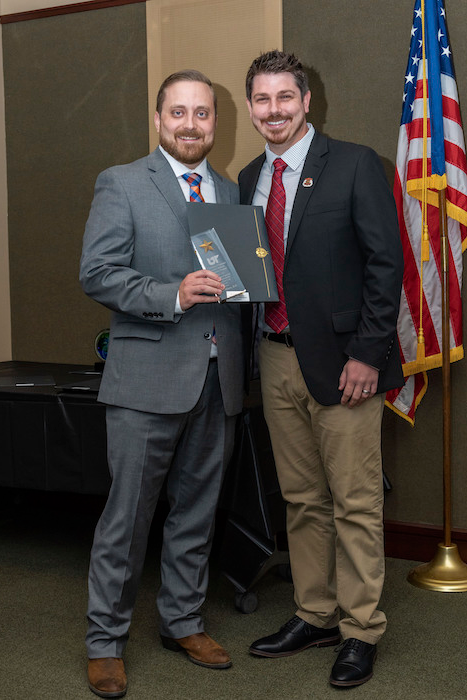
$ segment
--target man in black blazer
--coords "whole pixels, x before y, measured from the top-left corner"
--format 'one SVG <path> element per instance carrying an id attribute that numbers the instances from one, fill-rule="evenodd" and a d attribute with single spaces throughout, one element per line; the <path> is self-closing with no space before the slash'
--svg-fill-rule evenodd
<path id="1" fill-rule="evenodd" d="M 276 304 L 267 304 L 262 325 L 259 359 L 264 410 L 269 428 L 281 490 L 287 503 L 288 537 L 297 613 L 276 633 L 252 643 L 251 654 L 267 657 L 287 656 L 313 646 L 331 645 L 344 642 L 331 672 L 330 684 L 344 687 L 362 684 L 371 678 L 377 643 L 386 629 L 386 616 L 377 608 L 384 580 L 382 506 L 381 424 L 385 392 L 404 383 L 395 332 L 404 267 L 395 206 L 380 160 L 374 151 L 366 147 L 327 138 L 305 122 L 311 96 L 303 68 L 296 57 L 276 50 L 260 55 L 250 67 L 246 80 L 247 104 L 253 124 L 267 142 L 265 153 L 250 163 L 239 175 L 241 203 L 263 205 L 281 300 Z"/>

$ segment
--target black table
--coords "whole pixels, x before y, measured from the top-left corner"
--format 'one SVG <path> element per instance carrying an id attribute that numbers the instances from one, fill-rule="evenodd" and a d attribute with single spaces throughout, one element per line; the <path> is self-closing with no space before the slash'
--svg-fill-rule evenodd
<path id="1" fill-rule="evenodd" d="M 0 487 L 65 493 L 107 495 L 110 482 L 106 456 L 105 405 L 97 403 L 97 387 L 101 374 L 92 366 L 11 361 L 0 363 Z M 263 415 L 258 382 L 254 382 L 243 413 L 239 418 L 236 443 L 220 502 L 221 509 L 228 514 L 222 538 L 221 570 L 236 587 L 236 607 L 243 612 L 251 612 L 256 608 L 257 598 L 252 588 L 272 566 L 288 564 L 287 544 L 284 540 L 285 522 L 285 505 L 280 494 L 269 437 Z M 97 384 L 87 391 L 77 389 L 77 384 Z"/>
<path id="2" fill-rule="evenodd" d="M 19 488 L 91 494 L 106 494 L 110 483 L 106 457 L 105 407 L 97 403 L 95 390 L 83 391 L 70 391 L 60 388 L 70 384 L 78 384 L 89 378 L 98 379 L 100 375 L 93 366 L 12 361 L 0 363 L 0 486 Z M 33 382 L 35 386 L 23 386 Z"/>

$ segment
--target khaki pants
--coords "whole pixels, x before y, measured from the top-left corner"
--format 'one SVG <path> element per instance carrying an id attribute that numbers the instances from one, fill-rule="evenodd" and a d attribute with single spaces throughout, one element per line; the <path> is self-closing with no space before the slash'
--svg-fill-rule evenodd
<path id="1" fill-rule="evenodd" d="M 385 630 L 387 617 L 377 609 L 384 580 L 384 558 L 382 514 L 383 500 L 381 453 L 381 422 L 385 395 L 377 395 L 352 410 L 341 405 L 322 406 L 312 398 L 305 384 L 294 349 L 275 342 L 263 339 L 260 345 L 260 368 L 264 413 L 269 430 L 282 494 L 287 503 L 287 530 L 298 617 L 318 627 L 331 627 L 339 624 L 343 639 L 353 637 L 375 645 Z"/>

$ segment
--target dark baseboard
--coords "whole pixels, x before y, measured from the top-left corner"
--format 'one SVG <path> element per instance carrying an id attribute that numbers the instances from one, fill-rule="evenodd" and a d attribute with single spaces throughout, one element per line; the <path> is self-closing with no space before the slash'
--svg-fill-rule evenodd
<path id="1" fill-rule="evenodd" d="M 86 11 L 101 9 L 129 4 L 134 4 L 147 1 L 145 0 L 88 0 L 72 4 L 66 4 L 54 7 L 8 14 L 0 16 L 0 23 L 4 24 L 43 18 Z"/>
<path id="2" fill-rule="evenodd" d="M 436 551 L 437 545 L 444 542 L 443 527 L 385 520 L 385 556 L 424 562 L 431 561 Z M 451 532 L 452 543 L 457 545 L 461 558 L 467 562 L 467 531 L 456 529 Z"/>

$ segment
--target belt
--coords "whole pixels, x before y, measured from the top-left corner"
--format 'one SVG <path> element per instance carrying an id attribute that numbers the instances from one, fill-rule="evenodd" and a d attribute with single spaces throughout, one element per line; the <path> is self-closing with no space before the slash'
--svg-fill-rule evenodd
<path id="1" fill-rule="evenodd" d="M 284 333 L 278 334 L 270 332 L 263 332 L 263 338 L 271 341 L 280 343 L 284 344 L 288 347 L 292 347 L 294 346 L 292 338 L 289 333 Z"/>

